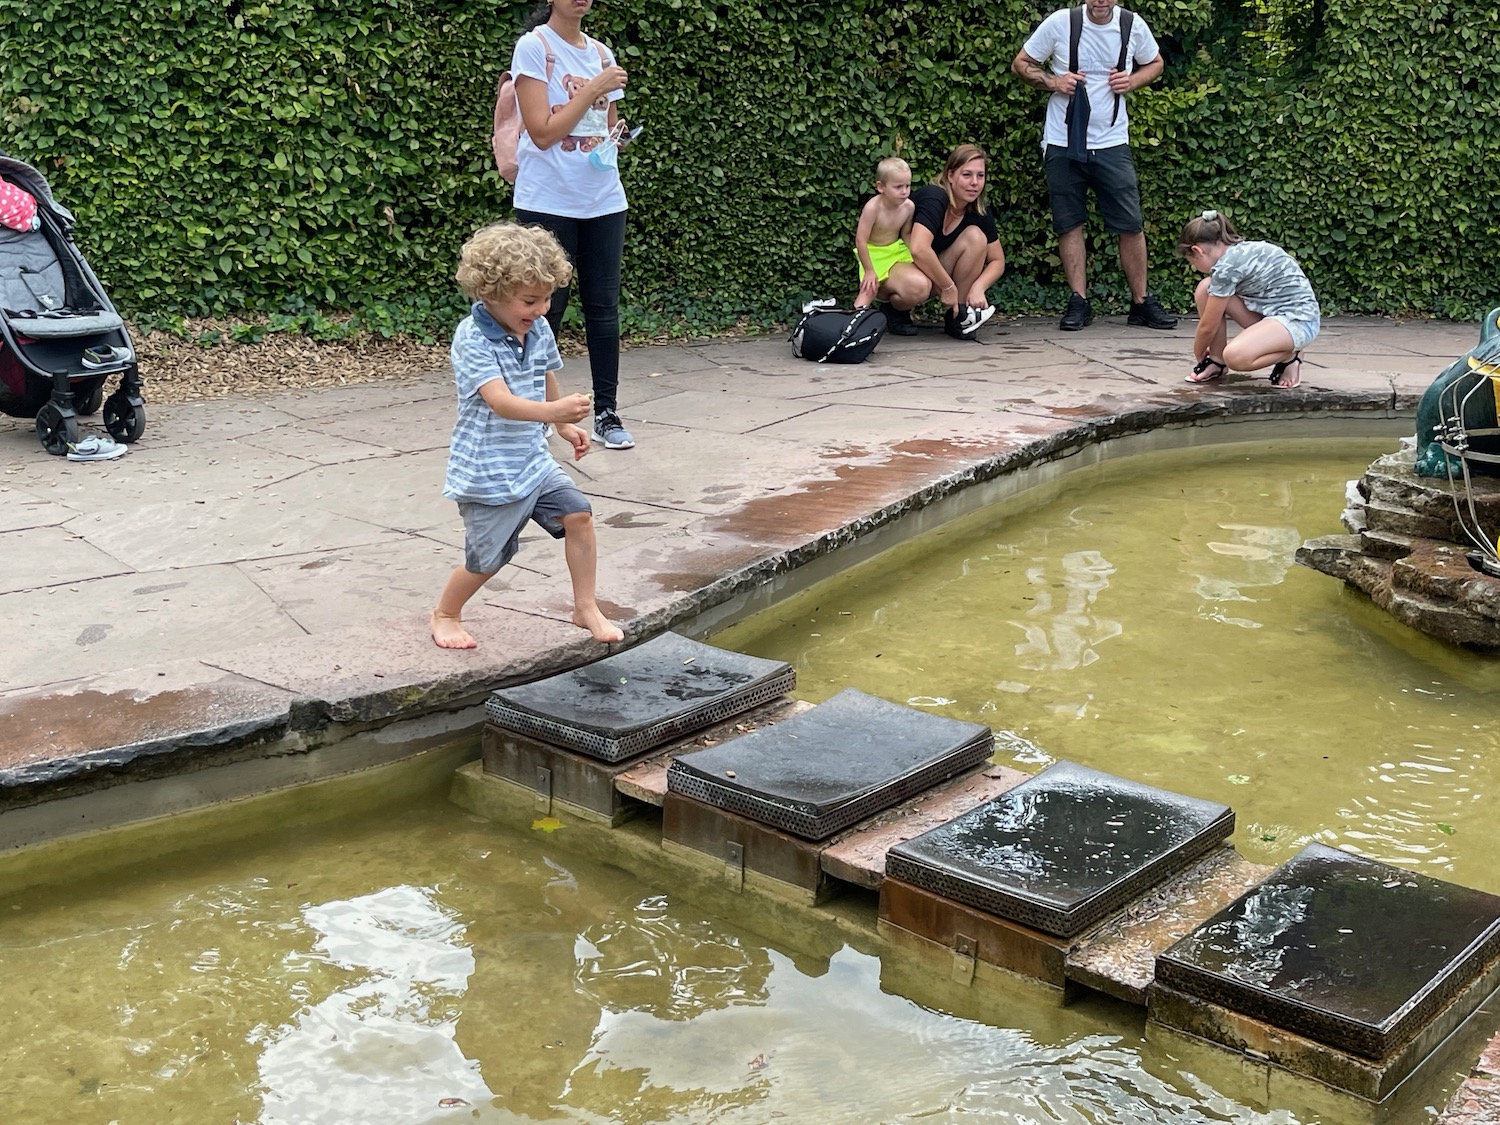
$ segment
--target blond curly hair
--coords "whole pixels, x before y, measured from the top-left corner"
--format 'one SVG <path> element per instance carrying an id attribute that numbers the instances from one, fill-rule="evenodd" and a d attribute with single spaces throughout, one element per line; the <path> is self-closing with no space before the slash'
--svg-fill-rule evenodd
<path id="1" fill-rule="evenodd" d="M 462 247 L 456 277 L 459 287 L 472 300 L 487 301 L 502 300 L 527 285 L 555 289 L 568 285 L 573 269 L 557 239 L 544 228 L 501 222 L 489 225 L 476 232 Z"/>

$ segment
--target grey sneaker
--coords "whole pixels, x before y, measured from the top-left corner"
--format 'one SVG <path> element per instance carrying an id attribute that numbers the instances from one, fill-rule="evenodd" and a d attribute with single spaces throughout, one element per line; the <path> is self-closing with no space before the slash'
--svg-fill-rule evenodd
<path id="1" fill-rule="evenodd" d="M 633 437 L 623 426 L 616 412 L 612 410 L 605 410 L 596 414 L 594 419 L 593 440 L 604 444 L 607 449 L 626 449 L 633 448 L 635 444 Z"/>
<path id="2" fill-rule="evenodd" d="M 110 438 L 91 435 L 75 443 L 69 443 L 66 458 L 71 461 L 100 461 L 113 460 L 125 455 L 128 449 L 125 445 L 117 443 Z"/>

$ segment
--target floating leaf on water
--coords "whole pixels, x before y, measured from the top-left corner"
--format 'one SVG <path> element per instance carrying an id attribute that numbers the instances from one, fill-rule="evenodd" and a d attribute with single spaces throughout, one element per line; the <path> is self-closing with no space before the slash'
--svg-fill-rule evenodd
<path id="1" fill-rule="evenodd" d="M 1226 780 L 1231 784 L 1240 785 L 1248 784 L 1251 779 L 1247 775 L 1232 774 L 1227 776 Z"/>
<path id="2" fill-rule="evenodd" d="M 551 833 L 563 827 L 563 823 L 555 817 L 548 816 L 533 821 L 531 829 Z"/>
<path id="3" fill-rule="evenodd" d="M 1273 842 L 1277 839 L 1277 835 L 1273 833 L 1262 833 L 1259 839 L 1263 842 Z"/>
<path id="4" fill-rule="evenodd" d="M 1456 829 L 1452 826 L 1442 822 L 1438 822 L 1436 826 L 1439 830 L 1448 835 L 1452 835 L 1456 834 Z"/>

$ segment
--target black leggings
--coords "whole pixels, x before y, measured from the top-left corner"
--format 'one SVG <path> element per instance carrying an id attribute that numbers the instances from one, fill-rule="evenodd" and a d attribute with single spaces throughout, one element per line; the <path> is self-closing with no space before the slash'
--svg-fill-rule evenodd
<path id="1" fill-rule="evenodd" d="M 594 392 L 594 411 L 616 411 L 619 367 L 619 296 L 626 218 L 626 210 L 590 219 L 578 219 L 517 209 L 516 221 L 543 227 L 555 235 L 574 266 L 578 284 Z M 556 335 L 569 301 L 571 286 L 556 289 L 546 317 Z"/>

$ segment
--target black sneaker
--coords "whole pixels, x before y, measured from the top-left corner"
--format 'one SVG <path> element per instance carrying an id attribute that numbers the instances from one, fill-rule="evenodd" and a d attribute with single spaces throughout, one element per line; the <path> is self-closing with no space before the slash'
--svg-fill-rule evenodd
<path id="1" fill-rule="evenodd" d="M 1142 326 L 1154 329 L 1171 329 L 1176 327 L 1178 319 L 1165 311 L 1154 295 L 1147 294 L 1141 302 L 1131 304 L 1126 322 L 1133 326 Z"/>
<path id="2" fill-rule="evenodd" d="M 1093 316 L 1091 306 L 1088 300 L 1076 292 L 1070 294 L 1068 305 L 1059 324 L 1061 331 L 1078 331 L 1092 324 Z"/>
<path id="3" fill-rule="evenodd" d="M 915 336 L 919 334 L 919 329 L 912 323 L 910 310 L 900 310 L 889 302 L 882 302 L 879 307 L 881 312 L 887 317 L 887 330 L 890 334 L 898 336 Z"/>

